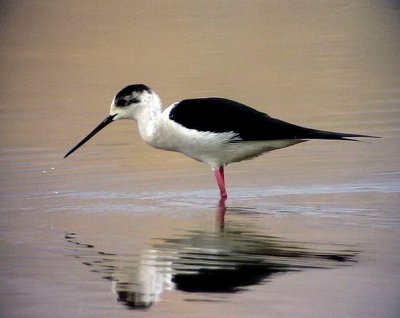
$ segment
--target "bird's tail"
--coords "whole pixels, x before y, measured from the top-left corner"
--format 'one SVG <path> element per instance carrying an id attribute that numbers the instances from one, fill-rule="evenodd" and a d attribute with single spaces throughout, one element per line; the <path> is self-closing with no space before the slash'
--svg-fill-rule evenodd
<path id="1" fill-rule="evenodd" d="M 302 137 L 305 139 L 319 139 L 338 140 L 359 141 L 359 140 L 354 138 L 381 138 L 377 136 L 366 135 L 347 133 L 343 133 L 327 131 L 311 129 L 307 129 L 304 133 Z"/>

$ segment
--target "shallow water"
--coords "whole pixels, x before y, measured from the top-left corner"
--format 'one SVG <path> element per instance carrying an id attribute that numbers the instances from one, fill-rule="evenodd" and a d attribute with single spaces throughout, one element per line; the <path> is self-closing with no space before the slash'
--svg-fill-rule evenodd
<path id="1" fill-rule="evenodd" d="M 175 228 L 168 238 L 157 237 L 152 239 L 150 246 L 135 252 L 118 253 L 99 251 L 94 245 L 81 242 L 78 233 L 66 233 L 65 238 L 71 244 L 72 256 L 91 268 L 92 272 L 100 273 L 101 278 L 112 281 L 112 290 L 118 302 L 125 304 L 128 308 L 137 309 L 148 308 L 162 299 L 163 290 L 173 290 L 186 292 L 190 301 L 226 301 L 226 294 L 249 290 L 252 286 L 265 283 L 277 274 L 310 269 L 325 269 L 354 262 L 357 252 L 346 246 L 327 247 L 322 244 L 314 244 L 308 249 L 304 241 L 300 244 L 255 232 L 253 222 L 244 223 L 235 221 L 236 214 L 243 211 L 238 210 L 228 212 L 231 220 L 227 227 L 220 218 L 216 229 L 192 228 Z"/>
<path id="2" fill-rule="evenodd" d="M 400 280 L 398 243 L 400 236 L 400 83 L 399 8 L 396 2 L 384 1 L 277 2 L 273 1 L 167 2 L 97 2 L 6 1 L 1 3 L 1 62 L 0 217 L 0 314 L 6 317 L 93 317 L 201 317 L 217 315 L 221 317 L 399 317 Z M 312 141 L 265 155 L 259 158 L 229 166 L 226 170 L 229 196 L 226 206 L 218 202 L 218 193 L 210 168 L 179 155 L 152 149 L 141 142 L 134 123 L 120 122 L 111 125 L 67 160 L 61 157 L 107 115 L 112 96 L 124 85 L 141 81 L 156 89 L 166 106 L 178 99 L 196 96 L 219 96 L 235 99 L 290 122 L 315 128 L 380 136 L 363 142 Z"/>

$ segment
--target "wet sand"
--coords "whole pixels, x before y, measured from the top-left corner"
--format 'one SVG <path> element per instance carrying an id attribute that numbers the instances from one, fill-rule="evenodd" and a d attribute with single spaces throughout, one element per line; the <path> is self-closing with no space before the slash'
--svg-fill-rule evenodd
<path id="1" fill-rule="evenodd" d="M 400 225 L 400 138 L 400 77 L 398 33 L 398 6 L 389 2 L 251 2 L 149 2 L 65 1 L 2 2 L 1 45 L 0 205 L 0 315 L 6 317 L 333 317 L 399 317 L 400 257 L 399 251 Z M 229 197 L 225 207 L 218 202 L 218 192 L 210 168 L 177 154 L 151 149 L 140 140 L 134 122 L 115 122 L 67 160 L 63 154 L 106 116 L 112 96 L 126 84 L 142 82 L 156 89 L 166 105 L 183 98 L 198 96 L 221 96 L 242 101 L 272 115 L 297 124 L 322 129 L 382 136 L 366 142 L 311 141 L 226 168 Z"/>

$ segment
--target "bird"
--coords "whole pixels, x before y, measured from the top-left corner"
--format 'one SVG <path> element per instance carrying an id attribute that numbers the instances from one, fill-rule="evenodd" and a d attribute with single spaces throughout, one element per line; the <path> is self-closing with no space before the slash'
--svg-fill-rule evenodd
<path id="1" fill-rule="evenodd" d="M 109 115 L 93 130 L 66 154 L 64 158 L 68 157 L 101 130 L 113 122 L 118 120 L 129 119 L 137 122 L 139 134 L 146 143 L 154 148 L 181 153 L 191 158 L 209 165 L 214 174 L 220 193 L 220 200 L 225 201 L 228 196 L 225 183 L 224 167 L 229 164 L 254 158 L 267 152 L 287 147 L 313 139 L 359 141 L 353 138 L 379 138 L 375 136 L 319 130 L 300 126 L 275 118 L 242 103 L 221 97 L 210 97 L 186 99 L 174 103 L 163 110 L 161 99 L 150 87 L 144 84 L 133 84 L 125 87 L 117 93 L 112 100 Z"/>

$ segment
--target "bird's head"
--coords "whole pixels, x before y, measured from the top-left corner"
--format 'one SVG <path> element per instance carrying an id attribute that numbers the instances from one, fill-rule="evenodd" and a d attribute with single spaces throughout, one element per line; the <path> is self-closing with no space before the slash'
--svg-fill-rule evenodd
<path id="1" fill-rule="evenodd" d="M 144 109 L 150 108 L 155 102 L 158 102 L 154 99 L 158 99 L 157 95 L 147 86 L 143 84 L 134 84 L 126 87 L 116 94 L 111 104 L 110 112 L 110 116 L 113 116 L 113 120 L 124 119 L 137 119 L 138 114 Z"/>
<path id="2" fill-rule="evenodd" d="M 119 91 L 113 99 L 110 109 L 110 115 L 108 116 L 91 132 L 65 155 L 64 158 L 70 155 L 90 139 L 97 133 L 115 120 L 124 119 L 132 119 L 136 120 L 144 110 L 153 110 L 157 111 L 160 107 L 161 103 L 157 95 L 147 86 L 143 84 L 134 84 L 126 87 Z"/>

